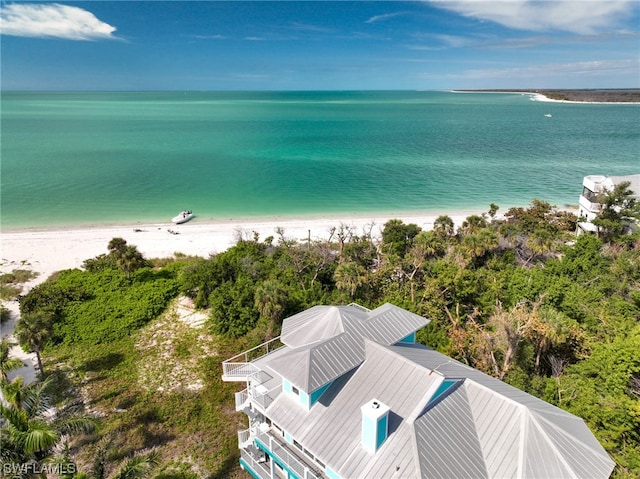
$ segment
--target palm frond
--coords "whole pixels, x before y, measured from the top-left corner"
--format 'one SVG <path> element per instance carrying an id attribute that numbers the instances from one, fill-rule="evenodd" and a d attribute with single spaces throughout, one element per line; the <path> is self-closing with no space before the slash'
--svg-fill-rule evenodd
<path id="1" fill-rule="evenodd" d="M 58 432 L 48 424 L 41 420 L 30 420 L 28 431 L 11 431 L 13 440 L 17 443 L 20 444 L 26 453 L 31 454 L 43 452 L 47 451 L 55 445 L 59 438 Z"/>
<path id="2" fill-rule="evenodd" d="M 53 377 L 48 377 L 43 381 L 38 381 L 31 383 L 24 387 L 23 398 L 23 406 L 25 410 L 27 410 L 30 417 L 35 417 L 43 414 L 52 407 L 51 401 L 46 391 L 53 381 Z"/>
<path id="3" fill-rule="evenodd" d="M 150 474 L 151 470 L 159 463 L 159 453 L 155 450 L 145 454 L 137 455 L 125 461 L 116 474 L 109 479 L 138 479 L 143 478 Z"/>
<path id="4" fill-rule="evenodd" d="M 97 422 L 94 418 L 84 415 L 77 415 L 73 417 L 64 417 L 57 419 L 54 423 L 55 428 L 62 434 L 73 434 L 82 433 L 87 434 L 96 430 Z"/>
<path id="5" fill-rule="evenodd" d="M 7 422 L 6 428 L 13 428 L 20 431 L 25 431 L 28 427 L 28 419 L 27 415 L 25 411 L 11 404 L 7 406 L 0 404 L 0 417 L 4 418 Z"/>

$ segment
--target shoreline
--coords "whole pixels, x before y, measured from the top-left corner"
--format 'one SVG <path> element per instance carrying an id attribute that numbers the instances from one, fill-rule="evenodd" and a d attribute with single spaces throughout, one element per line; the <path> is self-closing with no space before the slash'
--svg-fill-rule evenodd
<path id="1" fill-rule="evenodd" d="M 449 215 L 457 226 L 471 214 L 482 214 L 482 209 L 440 213 L 424 213 L 320 216 L 297 218 L 264 218 L 197 222 L 197 218 L 184 224 L 157 223 L 98 226 L 42 228 L 32 228 L 2 232 L 0 240 L 0 273 L 6 273 L 16 269 L 29 269 L 40 274 L 25 287 L 33 286 L 45 280 L 56 271 L 81 267 L 84 261 L 107 252 L 108 242 L 115 237 L 120 237 L 136 247 L 147 259 L 172 257 L 176 253 L 205 257 L 225 251 L 237 243 L 238 238 L 253 238 L 254 232 L 258 234 L 260 242 L 269 236 L 277 237 L 276 228 L 283 228 L 285 238 L 294 238 L 300 241 L 328 239 L 330 228 L 338 228 L 342 225 L 349 227 L 357 236 L 369 231 L 375 237 L 379 237 L 385 222 L 391 219 L 399 219 L 406 223 L 414 223 L 426 230 L 431 229 L 436 218 L 441 215 Z"/>
<path id="2" fill-rule="evenodd" d="M 596 101 L 574 100 L 557 99 L 551 98 L 542 93 L 531 91 L 509 91 L 473 90 L 450 90 L 451 93 L 465 93 L 470 94 L 474 93 L 489 94 L 508 94 L 528 96 L 531 101 L 555 103 L 598 105 L 640 105 L 640 102 L 622 101 Z"/>
<path id="3" fill-rule="evenodd" d="M 488 204 L 485 208 L 465 207 L 447 209 L 431 210 L 384 211 L 345 213 L 336 212 L 330 213 L 313 213 L 271 214 L 254 216 L 218 217 L 194 214 L 194 219 L 185 224 L 203 226 L 224 226 L 230 223 L 247 224 L 254 223 L 258 224 L 288 222 L 360 221 L 372 218 L 385 218 L 408 217 L 420 218 L 444 215 L 454 216 L 478 214 L 488 211 Z M 150 218 L 132 222 L 111 220 L 106 222 L 39 225 L 35 226 L 27 225 L 0 226 L 0 234 L 32 233 L 43 232 L 66 231 L 109 229 L 162 227 L 185 226 L 174 224 L 168 219 Z M 517 204 L 509 206 L 505 210 L 513 206 L 523 206 Z"/>
<path id="4" fill-rule="evenodd" d="M 300 242 L 326 240 L 330 237 L 332 228 L 339 229 L 342 225 L 356 235 L 370 234 L 374 239 L 380 239 L 384 224 L 391 219 L 398 219 L 407 224 L 414 223 L 424 230 L 432 230 L 435 220 L 442 215 L 449 216 L 457 229 L 470 215 L 487 213 L 484 208 L 451 211 L 396 214 L 379 213 L 375 214 L 337 215 L 290 218 L 261 218 L 237 220 L 203 221 L 193 220 L 179 226 L 168 222 L 146 224 L 26 229 L 0 233 L 0 274 L 9 273 L 16 269 L 25 269 L 38 273 L 36 277 L 23 284 L 23 295 L 33 287 L 45 281 L 55 272 L 68 269 L 81 268 L 84 261 L 108 252 L 108 242 L 115 237 L 120 237 L 139 250 L 146 259 L 174 257 L 175 253 L 206 258 L 225 251 L 236 244 L 239 239 L 253 239 L 255 231 L 262 242 L 270 235 L 277 241 L 277 228 L 282 228 L 284 237 L 289 240 L 294 239 Z M 26 366 L 10 373 L 10 378 L 22 376 L 26 383 L 36 380 L 35 353 L 25 353 L 17 344 L 11 349 L 10 356 L 20 358 Z M 2 326 L 2 336 L 14 341 L 13 332 L 19 317 L 19 305 L 17 300 L 2 302 L 11 311 L 11 319 Z"/>

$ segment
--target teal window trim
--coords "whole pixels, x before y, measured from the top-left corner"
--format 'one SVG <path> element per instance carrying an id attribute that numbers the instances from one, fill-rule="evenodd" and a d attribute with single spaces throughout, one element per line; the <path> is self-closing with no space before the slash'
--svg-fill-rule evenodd
<path id="1" fill-rule="evenodd" d="M 444 379 L 438 388 L 429 401 L 429 403 L 431 403 L 436 400 L 452 386 L 456 384 L 459 381 L 455 380 L 448 380 Z"/>
<path id="2" fill-rule="evenodd" d="M 401 339 L 398 343 L 405 343 L 414 344 L 416 341 L 416 332 L 413 332 Z"/>
<path id="3" fill-rule="evenodd" d="M 313 406 L 330 386 L 334 383 L 332 381 L 322 386 L 310 394 L 310 406 Z"/>

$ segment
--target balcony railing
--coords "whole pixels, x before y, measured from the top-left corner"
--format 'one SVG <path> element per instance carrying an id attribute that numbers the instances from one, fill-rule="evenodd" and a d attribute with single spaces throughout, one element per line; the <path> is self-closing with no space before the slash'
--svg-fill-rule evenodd
<path id="1" fill-rule="evenodd" d="M 228 359 L 222 363 L 223 369 L 223 374 L 222 379 L 225 381 L 246 381 L 248 377 L 260 370 L 252 362 L 273 352 L 283 346 L 279 336 L 271 340 Z"/>
<path id="2" fill-rule="evenodd" d="M 270 455 L 277 462 L 288 469 L 299 478 L 304 479 L 321 479 L 325 476 L 317 470 L 301 459 L 289 449 L 288 445 L 282 442 L 269 433 L 261 433 L 256 436 L 256 443 Z"/>
<path id="3" fill-rule="evenodd" d="M 261 407 L 264 412 L 282 391 L 282 385 L 280 384 L 270 390 L 263 389 L 259 386 L 252 386 L 240 392 L 235 393 L 235 405 L 236 411 L 241 411 L 246 408 L 249 404 L 251 402 Z"/>
<path id="4" fill-rule="evenodd" d="M 243 390 L 243 391 L 235 393 L 235 407 L 236 411 L 241 411 L 246 407 L 248 406 L 249 401 L 249 394 L 247 389 Z"/>
<path id="5" fill-rule="evenodd" d="M 246 466 L 251 468 L 252 471 L 262 479 L 271 479 L 271 472 L 267 468 L 266 464 L 258 459 L 258 460 L 251 454 L 246 450 L 242 449 L 241 452 L 241 463 L 244 462 Z"/>
<path id="6" fill-rule="evenodd" d="M 579 204 L 588 211 L 592 213 L 596 213 L 600 212 L 603 208 L 602 204 L 598 202 L 594 202 L 583 196 L 582 195 L 579 199 Z"/>
<path id="7" fill-rule="evenodd" d="M 237 436 L 238 434 L 238 440 L 239 448 L 242 449 L 252 442 L 252 438 L 251 429 L 249 428 L 247 429 L 238 431 Z"/>
<path id="8" fill-rule="evenodd" d="M 280 384 L 270 390 L 263 392 L 258 391 L 257 388 L 253 387 L 249 388 L 250 394 L 250 400 L 255 403 L 259 405 L 263 410 L 266 410 L 280 393 L 281 393 L 282 389 L 282 385 Z"/>

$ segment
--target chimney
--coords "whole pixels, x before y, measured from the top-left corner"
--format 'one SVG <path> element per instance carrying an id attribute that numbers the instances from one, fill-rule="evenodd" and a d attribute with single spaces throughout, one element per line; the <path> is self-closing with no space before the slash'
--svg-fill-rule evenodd
<path id="1" fill-rule="evenodd" d="M 387 438 L 388 432 L 388 417 L 390 408 L 376 399 L 373 399 L 361 407 L 362 415 L 362 433 L 361 444 L 369 451 L 375 453 Z"/>

